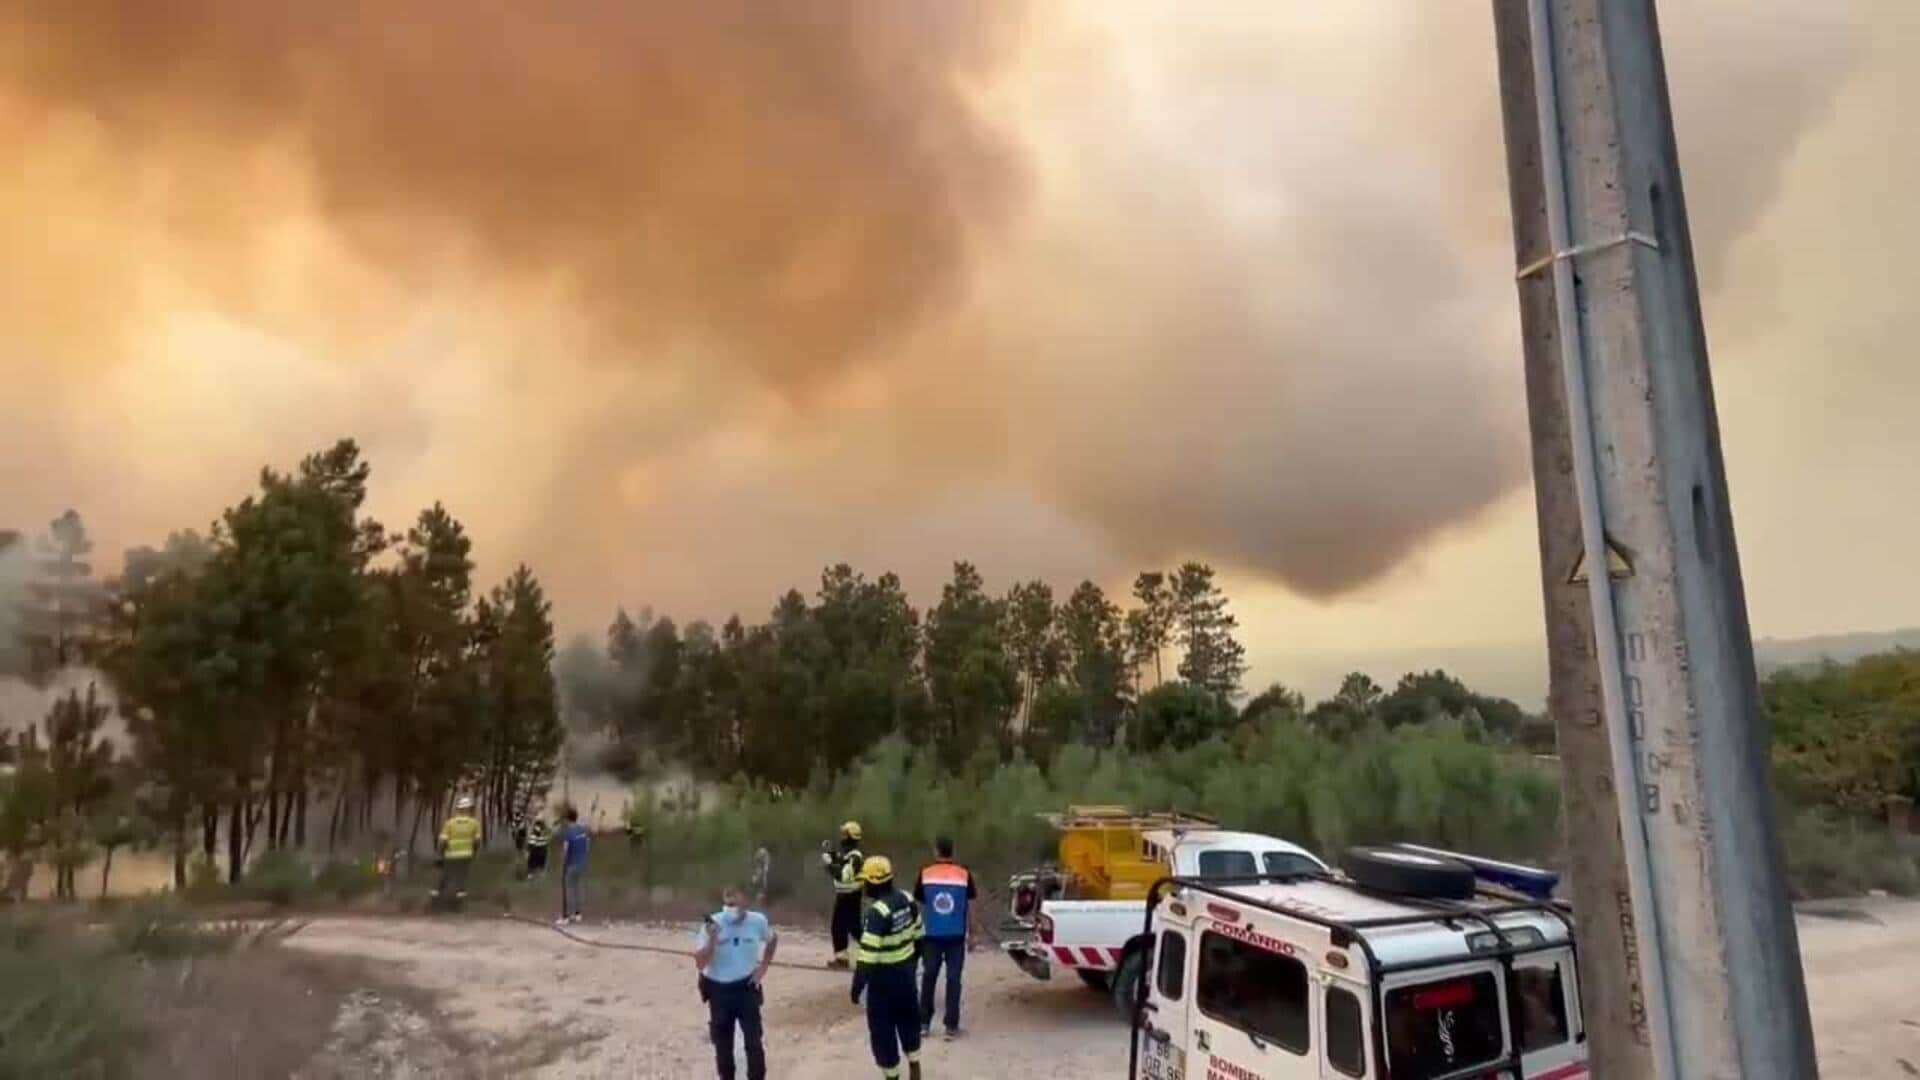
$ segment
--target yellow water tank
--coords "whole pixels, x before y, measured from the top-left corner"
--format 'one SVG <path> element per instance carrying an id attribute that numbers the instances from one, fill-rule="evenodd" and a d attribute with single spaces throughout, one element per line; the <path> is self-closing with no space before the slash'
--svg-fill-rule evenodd
<path id="1" fill-rule="evenodd" d="M 1059 860 L 1070 879 L 1069 895 L 1075 899 L 1100 900 L 1144 899 L 1154 883 L 1171 871 L 1162 853 L 1148 845 L 1143 832 L 1156 828 L 1203 827 L 1211 825 L 1211 820 L 1173 813 L 1142 814 L 1118 806 L 1075 806 L 1054 820 L 1060 829 Z"/>

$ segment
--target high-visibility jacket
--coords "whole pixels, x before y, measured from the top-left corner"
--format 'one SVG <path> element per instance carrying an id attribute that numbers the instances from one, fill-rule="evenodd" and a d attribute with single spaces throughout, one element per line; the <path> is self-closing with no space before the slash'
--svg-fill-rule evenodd
<path id="1" fill-rule="evenodd" d="M 839 859 L 833 880 L 834 892 L 839 895 L 858 894 L 864 886 L 860 878 L 860 872 L 865 860 L 862 852 L 856 847 L 842 854 Z"/>
<path id="2" fill-rule="evenodd" d="M 446 859 L 473 859 L 481 836 L 481 826 L 478 820 L 469 815 L 460 814 L 450 818 L 445 822 L 440 837 Z"/>
<path id="3" fill-rule="evenodd" d="M 902 964 L 911 964 L 916 960 L 918 943 L 924 935 L 920 906 L 916 901 L 897 889 L 873 902 L 865 915 L 857 952 L 857 963 L 864 967 L 885 967 Z"/>
<path id="4" fill-rule="evenodd" d="M 527 838 L 527 842 L 530 847 L 545 848 L 551 843 L 551 832 L 549 828 L 544 822 L 537 821 L 530 827 Z"/>
<path id="5" fill-rule="evenodd" d="M 916 892 L 922 905 L 926 937 L 938 939 L 964 938 L 967 934 L 969 903 L 977 893 L 970 872 L 958 863 L 943 859 L 927 866 L 921 871 Z"/>

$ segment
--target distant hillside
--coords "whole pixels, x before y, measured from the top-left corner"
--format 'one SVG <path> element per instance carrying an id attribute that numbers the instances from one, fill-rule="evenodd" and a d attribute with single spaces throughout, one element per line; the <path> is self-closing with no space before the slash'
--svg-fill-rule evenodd
<path id="1" fill-rule="evenodd" d="M 1756 658 L 1763 674 L 1782 668 L 1818 664 L 1826 661 L 1847 662 L 1864 656 L 1892 651 L 1899 648 L 1920 649 L 1920 627 L 1883 632 L 1828 635 L 1797 639 L 1757 639 L 1755 643 Z"/>
<path id="2" fill-rule="evenodd" d="M 1264 686 L 1267 680 L 1278 679 L 1304 692 L 1311 701 L 1332 695 L 1343 674 L 1355 670 L 1368 673 L 1383 686 L 1391 688 L 1402 673 L 1442 668 L 1479 692 L 1508 697 L 1530 710 L 1543 710 L 1547 687 L 1547 659 L 1544 643 L 1346 652 L 1291 650 L 1256 655 L 1247 687 Z M 1899 648 L 1920 649 L 1920 627 L 1883 632 L 1841 634 L 1789 639 L 1762 638 L 1755 641 L 1756 659 L 1762 676 L 1781 669 L 1819 664 L 1826 661 L 1845 662 Z"/>

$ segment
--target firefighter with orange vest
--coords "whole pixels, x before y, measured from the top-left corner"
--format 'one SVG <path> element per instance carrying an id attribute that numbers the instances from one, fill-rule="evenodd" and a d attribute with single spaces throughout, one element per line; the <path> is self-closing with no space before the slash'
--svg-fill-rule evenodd
<path id="1" fill-rule="evenodd" d="M 953 858 L 954 844 L 950 838 L 942 835 L 935 840 L 935 861 L 921 870 L 914 893 L 921 906 L 925 931 L 922 949 L 923 977 L 920 989 L 920 1015 L 923 1037 L 930 1034 L 934 1016 L 935 988 L 943 967 L 947 978 L 943 1019 L 946 1039 L 952 1040 L 961 1034 L 960 1007 L 970 904 L 978 897 L 973 875 Z"/>

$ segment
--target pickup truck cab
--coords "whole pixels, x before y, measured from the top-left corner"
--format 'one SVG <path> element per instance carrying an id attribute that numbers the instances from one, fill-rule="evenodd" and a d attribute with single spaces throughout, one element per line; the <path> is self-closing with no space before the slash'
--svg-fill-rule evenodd
<path id="1" fill-rule="evenodd" d="M 1327 866 L 1303 847 L 1265 835 L 1224 830 L 1204 819 L 1182 818 L 1178 823 L 1137 815 L 1126 818 L 1080 814 L 1063 829 L 1063 869 L 1048 869 L 1015 876 L 1011 927 L 1019 934 L 1001 948 L 1024 972 L 1037 979 L 1051 979 L 1055 971 L 1071 972 L 1091 988 L 1111 994 L 1123 1015 L 1129 1015 L 1137 986 L 1144 973 L 1150 937 L 1143 932 L 1152 882 L 1171 876 L 1201 879 L 1326 873 Z"/>
<path id="2" fill-rule="evenodd" d="M 1137 990 L 1129 1077 L 1139 1080 L 1297 1080 L 1335 1078 L 1391 1080 L 1571 1080 L 1589 1075 L 1571 920 L 1564 907 L 1549 899 L 1555 874 L 1419 848 L 1395 847 L 1351 851 L 1346 875 L 1318 873 L 1228 881 L 1176 877 L 1158 884 L 1149 898 L 1152 977 Z"/>

